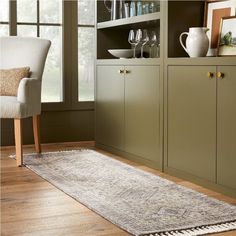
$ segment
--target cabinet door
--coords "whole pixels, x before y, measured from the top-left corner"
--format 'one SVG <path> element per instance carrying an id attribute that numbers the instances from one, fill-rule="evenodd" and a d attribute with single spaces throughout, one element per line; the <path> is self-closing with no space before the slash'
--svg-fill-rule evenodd
<path id="1" fill-rule="evenodd" d="M 167 166 L 173 168 L 189 173 L 193 175 L 207 179 L 211 181 L 215 181 L 216 160 L 216 78 L 208 78 L 207 72 L 215 72 L 216 68 L 211 66 L 169 66 L 168 71 L 168 129 L 167 133 L 168 137 L 168 141 Z"/>
<path id="2" fill-rule="evenodd" d="M 159 66 L 129 66 L 125 68 L 128 72 L 125 76 L 125 150 L 128 152 L 155 162 L 157 164 L 161 162 L 159 153 L 160 147 L 159 136 L 160 132 L 159 123 L 160 123 L 159 118 L 159 70 Z"/>
<path id="3" fill-rule="evenodd" d="M 219 78 L 218 81 L 218 109 L 217 111 L 218 115 L 217 119 L 218 123 L 217 128 L 217 146 L 218 150 L 217 155 L 217 180 L 219 184 L 236 189 L 236 66 L 219 66 L 218 71 L 224 73 L 224 79 Z"/>
<path id="4" fill-rule="evenodd" d="M 99 143 L 119 149 L 123 150 L 124 146 L 124 75 L 119 73 L 119 69 L 125 69 L 120 66 L 97 66 L 96 101 L 96 141 Z"/>

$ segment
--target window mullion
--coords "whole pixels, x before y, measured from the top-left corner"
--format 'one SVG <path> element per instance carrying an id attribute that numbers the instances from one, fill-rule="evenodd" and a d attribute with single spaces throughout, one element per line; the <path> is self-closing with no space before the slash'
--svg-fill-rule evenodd
<path id="1" fill-rule="evenodd" d="M 88 25 L 82 24 L 78 24 L 78 27 L 83 27 L 90 28 L 94 28 L 96 26 L 92 25 Z"/>
<path id="2" fill-rule="evenodd" d="M 71 24 L 72 36 L 72 49 L 71 47 L 72 52 L 71 57 L 72 55 L 72 63 L 73 61 L 72 68 L 72 85 L 73 103 L 73 107 L 75 107 L 77 105 L 78 101 L 78 32 L 77 28 L 78 20 L 77 22 L 78 16 L 78 11 L 77 13 L 78 6 L 78 2 L 76 1 L 74 1 L 71 6 L 72 8 L 72 20 Z"/>
<path id="3" fill-rule="evenodd" d="M 40 4 L 39 0 L 37 0 L 37 37 L 40 37 L 40 25 L 39 27 L 40 21 Z"/>
<path id="4" fill-rule="evenodd" d="M 72 15 L 73 1 L 63 1 L 63 88 L 64 100 L 65 104 L 67 107 L 71 107 L 71 105 L 73 98 L 72 99 L 73 94 L 71 90 L 72 90 L 73 65 L 72 56 L 73 51 L 72 46 L 72 27 L 71 29 Z"/>
<path id="5" fill-rule="evenodd" d="M 11 36 L 16 36 L 17 34 L 17 1 L 15 0 L 9 0 L 9 31 Z"/>

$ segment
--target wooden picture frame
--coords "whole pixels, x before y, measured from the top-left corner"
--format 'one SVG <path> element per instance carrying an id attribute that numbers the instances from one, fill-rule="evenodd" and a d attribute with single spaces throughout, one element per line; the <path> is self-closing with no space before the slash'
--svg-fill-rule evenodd
<path id="1" fill-rule="evenodd" d="M 204 22 L 204 26 L 210 29 L 207 33 L 210 42 L 209 44 L 209 48 L 207 56 L 216 56 L 217 52 L 219 37 L 221 18 L 225 17 L 234 16 L 235 16 L 236 10 L 236 0 L 206 0 L 205 3 Z"/>
<path id="2" fill-rule="evenodd" d="M 231 16 L 233 17 L 224 17 L 221 19 L 221 23 L 219 35 L 218 46 L 217 55 L 220 56 L 236 56 L 236 16 Z"/>

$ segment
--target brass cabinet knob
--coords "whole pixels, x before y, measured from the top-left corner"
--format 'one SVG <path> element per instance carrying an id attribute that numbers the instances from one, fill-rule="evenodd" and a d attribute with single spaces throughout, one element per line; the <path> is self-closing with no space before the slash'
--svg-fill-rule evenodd
<path id="1" fill-rule="evenodd" d="M 225 75 L 223 75 L 225 74 L 221 72 L 217 72 L 217 77 L 223 79 Z"/>
<path id="2" fill-rule="evenodd" d="M 212 72 L 207 72 L 207 77 L 209 78 L 213 78 L 214 77 L 214 73 Z"/>
<path id="3" fill-rule="evenodd" d="M 123 70 L 118 70 L 119 75 L 120 74 L 124 74 L 126 72 Z"/>

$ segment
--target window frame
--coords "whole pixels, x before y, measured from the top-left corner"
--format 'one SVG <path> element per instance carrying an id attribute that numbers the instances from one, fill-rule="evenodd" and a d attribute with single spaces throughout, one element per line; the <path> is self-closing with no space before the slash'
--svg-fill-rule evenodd
<path id="1" fill-rule="evenodd" d="M 39 27 L 44 25 L 47 26 L 62 26 L 62 95 L 63 101 L 59 102 L 47 102 L 42 103 L 42 111 L 62 111 L 85 110 L 94 110 L 94 101 L 78 101 L 78 39 L 78 24 L 77 19 L 78 15 L 77 10 L 78 2 L 73 0 L 69 1 L 65 0 L 61 0 L 62 2 L 62 23 L 39 23 L 39 0 L 37 0 L 37 23 L 17 22 L 17 0 L 9 0 L 9 32 L 11 36 L 17 36 L 17 25 L 37 25 L 37 38 L 39 35 Z M 95 54 L 94 57 L 95 60 Z"/>
<path id="2" fill-rule="evenodd" d="M 10 0 L 8 2 L 9 6 L 8 4 L 9 8 L 9 17 L 8 21 L 0 21 L 0 25 L 8 25 L 9 29 L 8 31 L 10 35 Z"/>
<path id="3" fill-rule="evenodd" d="M 77 18 L 77 40 L 78 38 L 78 32 L 79 28 L 92 28 L 94 31 L 94 41 L 96 42 L 96 27 L 95 29 L 96 23 L 96 0 L 93 0 L 95 5 L 94 6 L 94 24 L 84 24 L 78 23 L 78 10 L 77 11 L 76 20 Z M 94 55 L 93 59 L 94 67 L 94 101 L 95 99 L 95 80 L 96 72 L 95 74 L 96 69 L 95 56 L 95 52 L 96 52 L 95 48 L 96 43 L 95 42 L 94 44 Z M 79 75 L 77 75 L 77 87 L 76 85 L 77 93 L 77 102 L 82 102 L 80 101 L 79 100 Z M 77 61 L 78 73 L 79 71 L 78 54 L 77 52 Z M 76 0 L 77 4 L 76 9 L 78 9 L 78 3 L 79 0 Z M 78 41 L 77 46 L 78 48 L 79 42 L 79 41 Z M 93 101 L 87 101 L 87 103 L 91 102 Z M 77 51 L 78 53 L 78 49 L 77 47 Z"/>

